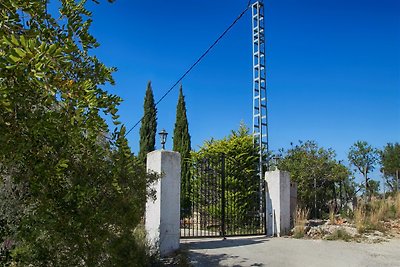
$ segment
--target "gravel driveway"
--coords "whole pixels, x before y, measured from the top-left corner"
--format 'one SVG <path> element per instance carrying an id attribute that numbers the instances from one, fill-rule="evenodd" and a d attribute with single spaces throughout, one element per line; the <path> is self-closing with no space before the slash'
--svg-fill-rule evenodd
<path id="1" fill-rule="evenodd" d="M 280 266 L 325 266 L 338 266 L 342 267 L 347 266 L 389 266 L 393 267 L 400 266 L 400 239 L 394 239 L 388 242 L 372 244 L 338 241 L 308 240 L 285 238 L 244 237 L 238 238 L 229 238 L 225 240 L 217 239 L 187 239 L 181 240 L 182 247 L 188 251 L 188 255 L 193 266 Z"/>

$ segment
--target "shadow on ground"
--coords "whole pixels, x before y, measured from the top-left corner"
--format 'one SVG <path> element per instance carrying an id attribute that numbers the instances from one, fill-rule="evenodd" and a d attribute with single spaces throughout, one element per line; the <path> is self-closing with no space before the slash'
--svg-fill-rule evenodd
<path id="1" fill-rule="evenodd" d="M 192 266 L 199 267 L 205 267 L 228 266 L 236 267 L 251 266 L 265 266 L 264 264 L 260 263 L 255 263 L 249 264 L 249 260 L 250 259 L 246 258 L 239 259 L 239 256 L 234 256 L 225 254 L 213 255 L 206 255 L 201 253 L 195 252 L 191 251 L 193 252 L 190 252 L 190 263 Z M 230 262 L 230 260 L 235 261 L 235 264 L 231 265 L 232 264 L 227 264 L 225 265 L 221 263 L 223 262 Z"/>
<path id="2" fill-rule="evenodd" d="M 211 253 L 215 249 L 223 249 L 221 250 L 227 249 L 247 246 L 252 245 L 260 244 L 268 242 L 268 239 L 265 237 L 251 237 L 249 238 L 228 238 L 224 240 L 220 239 L 200 239 L 202 240 L 194 239 L 189 239 L 183 240 L 182 244 L 186 251 L 188 251 L 188 255 L 190 259 L 190 263 L 194 266 L 198 267 L 229 266 L 237 267 L 242 266 L 265 266 L 264 264 L 255 262 L 251 262 L 251 259 L 245 257 L 241 257 L 232 253 Z M 227 265 L 222 264 L 224 261 Z"/>
<path id="3" fill-rule="evenodd" d="M 269 240 L 265 237 L 261 237 L 243 238 L 237 239 L 239 238 L 232 238 L 232 239 L 228 237 L 227 239 L 217 239 L 219 240 L 211 239 L 203 239 L 199 240 L 195 239 L 187 239 L 184 241 L 184 245 L 191 248 L 192 249 L 212 249 L 223 248 L 243 246 L 250 245 L 258 244 L 267 242 Z"/>

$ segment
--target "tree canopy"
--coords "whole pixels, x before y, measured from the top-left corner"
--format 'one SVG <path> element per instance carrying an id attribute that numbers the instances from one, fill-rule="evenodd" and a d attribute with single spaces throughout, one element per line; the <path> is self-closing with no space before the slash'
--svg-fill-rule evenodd
<path id="1" fill-rule="evenodd" d="M 224 157 L 224 169 L 226 202 L 228 206 L 226 209 L 230 211 L 232 218 L 238 218 L 235 222 L 238 226 L 242 226 L 257 219 L 254 215 L 259 213 L 260 201 L 259 196 L 260 182 L 257 170 L 259 159 L 258 151 L 253 142 L 253 137 L 249 133 L 249 129 L 242 123 L 237 131 L 232 131 L 230 135 L 220 140 L 211 139 L 205 142 L 198 152 L 193 152 L 192 155 L 194 162 L 209 162 L 213 165 L 220 166 Z M 194 175 L 193 180 L 193 192 L 198 192 L 201 187 L 202 179 L 218 179 L 219 176 L 209 175 L 204 177 Z M 202 201 L 209 204 L 208 195 L 200 194 L 199 198 L 195 199 L 197 201 Z M 218 194 L 221 189 L 218 185 L 214 188 L 210 188 L 212 194 Z M 196 168 L 192 171 L 196 173 Z"/>
<path id="2" fill-rule="evenodd" d="M 48 13 L 48 0 L 33 1 L 5 0 L 0 3 L 0 165 L 0 223 L 1 243 L 0 260 L 6 264 L 14 263 L 23 266 L 105 266 L 144 263 L 147 258 L 145 249 L 136 238 L 134 232 L 141 219 L 146 193 L 138 193 L 136 188 L 145 188 L 155 177 L 146 174 L 145 169 L 132 154 L 125 138 L 125 127 L 120 127 L 110 132 L 104 118 L 111 115 L 112 122 L 118 126 L 117 106 L 122 100 L 101 88 L 105 83 L 114 84 L 112 73 L 115 69 L 107 67 L 89 51 L 99 45 L 89 32 L 92 13 L 85 8 L 85 2 L 60 1 L 59 19 Z"/>
<path id="3" fill-rule="evenodd" d="M 369 190 L 368 190 L 370 183 L 369 184 L 370 179 L 367 175 L 374 170 L 379 158 L 378 150 L 374 148 L 365 141 L 357 141 L 350 147 L 348 155 L 349 162 L 355 167 L 358 172 L 363 175 L 364 179 L 364 196 L 367 197 Z M 375 183 L 373 187 L 376 187 Z"/>
<path id="4" fill-rule="evenodd" d="M 400 178 L 400 143 L 388 143 L 383 149 L 380 154 L 380 158 L 382 166 L 383 171 L 385 175 L 387 186 L 388 184 L 392 191 L 400 190 L 399 180 Z"/>
<path id="5" fill-rule="evenodd" d="M 141 122 L 140 135 L 140 145 L 139 158 L 144 162 L 145 162 L 147 154 L 148 153 L 155 150 L 155 140 L 157 129 L 157 120 L 156 116 L 157 114 L 151 82 L 149 80 L 147 87 L 144 102 L 144 114 Z"/>
<path id="6" fill-rule="evenodd" d="M 339 196 L 340 189 L 337 185 L 350 184 L 348 180 L 350 174 L 347 168 L 339 162 L 334 159 L 336 155 L 334 150 L 321 147 L 314 141 L 305 141 L 287 150 L 281 150 L 283 157 L 278 164 L 279 170 L 289 171 L 291 176 L 292 180 L 296 182 L 298 187 L 298 204 L 311 210 L 311 215 L 317 217 L 321 216 L 321 211 L 327 212 L 329 208 L 327 204 L 331 201 L 335 202 Z"/>
<path id="7" fill-rule="evenodd" d="M 186 111 L 186 105 L 184 96 L 182 86 L 180 86 L 178 101 L 176 111 L 176 118 L 173 137 L 173 151 L 179 152 L 181 156 L 181 209 L 184 211 L 188 210 L 190 206 L 189 191 L 190 193 L 190 161 L 191 141 L 189 131 L 188 121 Z"/>

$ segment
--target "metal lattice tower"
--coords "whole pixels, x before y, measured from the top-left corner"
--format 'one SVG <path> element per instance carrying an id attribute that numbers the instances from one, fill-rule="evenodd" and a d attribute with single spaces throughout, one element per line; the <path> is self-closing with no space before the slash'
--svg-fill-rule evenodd
<path id="1" fill-rule="evenodd" d="M 257 144 L 259 151 L 259 170 L 260 180 L 263 180 L 264 165 L 263 154 L 268 151 L 268 134 L 267 111 L 266 79 L 265 39 L 264 30 L 265 23 L 264 20 L 264 4 L 260 1 L 256 1 L 252 6 L 252 26 L 253 60 L 253 139 L 256 146 Z"/>

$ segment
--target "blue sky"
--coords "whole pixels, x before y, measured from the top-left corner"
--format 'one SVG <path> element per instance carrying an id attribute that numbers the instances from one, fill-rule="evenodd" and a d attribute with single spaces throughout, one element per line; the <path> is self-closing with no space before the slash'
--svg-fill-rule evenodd
<path id="1" fill-rule="evenodd" d="M 341 0 L 331 1 L 309 0 L 270 0 L 265 2 L 269 112 L 269 143 L 272 150 L 289 147 L 290 143 L 308 139 L 317 141 L 321 146 L 335 148 L 339 159 L 346 159 L 348 149 L 356 140 L 365 140 L 379 148 L 390 142 L 400 142 L 400 0 Z M 245 7 L 247 0 L 234 0 L 138 1 L 118 0 L 113 4 L 104 3 L 93 6 L 94 20 L 92 32 L 101 44 L 94 52 L 105 64 L 119 68 L 115 74 L 116 86 L 106 88 L 125 99 L 120 108 L 121 121 L 129 128 L 141 117 L 143 110 L 143 100 L 147 81 L 151 79 L 156 100 L 160 98 Z M 183 88 L 186 99 L 190 133 L 194 150 L 198 148 L 206 139 L 225 137 L 243 121 L 251 128 L 252 101 L 251 20 L 249 11 L 183 82 Z M 173 133 L 178 87 L 158 107 L 158 127 Z M 132 149 L 137 154 L 139 141 L 139 126 L 128 137 Z M 167 149 L 172 147 L 171 134 L 167 143 Z"/>

